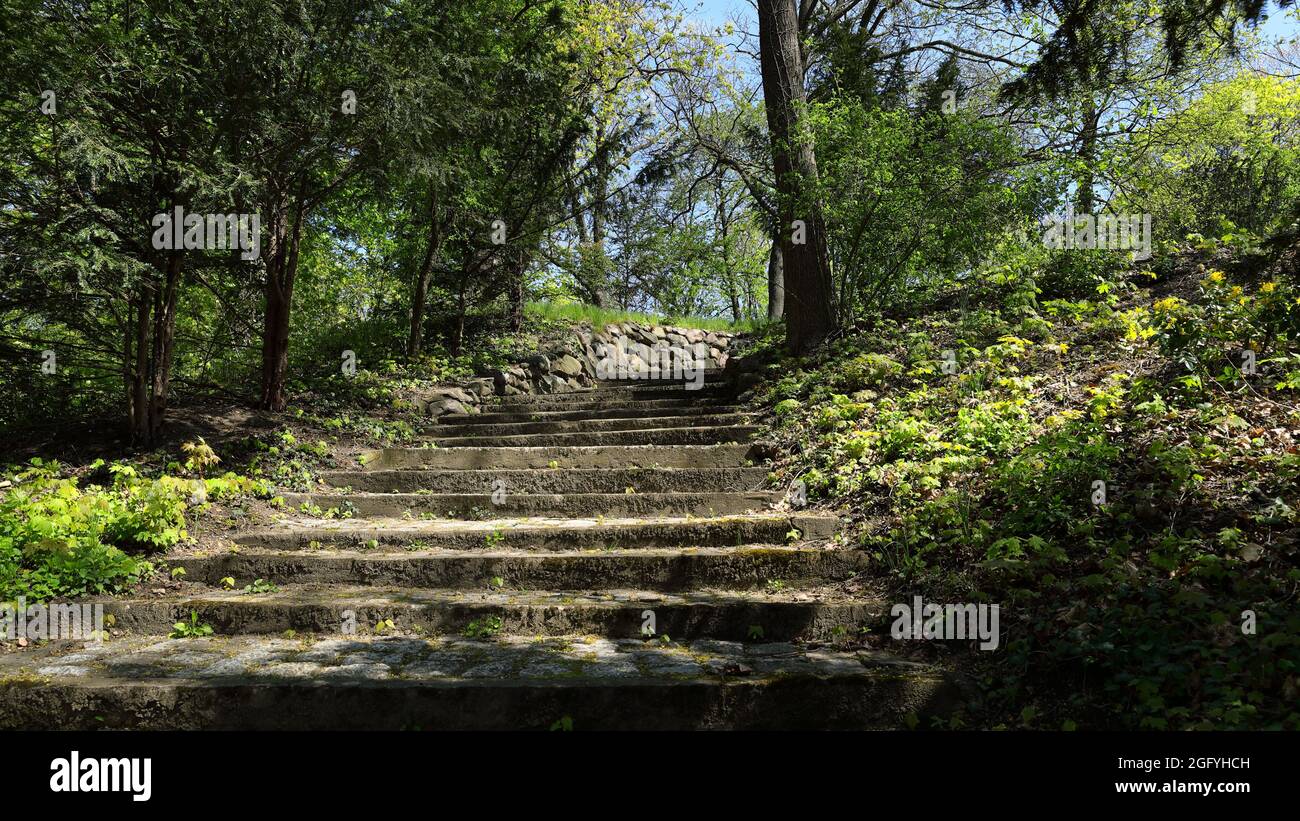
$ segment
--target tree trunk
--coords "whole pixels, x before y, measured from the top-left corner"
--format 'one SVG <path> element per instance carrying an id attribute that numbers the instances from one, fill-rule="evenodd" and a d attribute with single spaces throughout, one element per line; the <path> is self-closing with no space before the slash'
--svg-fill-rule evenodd
<path id="1" fill-rule="evenodd" d="M 150 436 L 149 413 L 150 409 L 148 368 L 149 352 L 151 348 L 150 329 L 150 292 L 146 290 L 139 294 L 134 301 L 135 317 L 134 350 L 134 363 L 132 376 L 131 419 L 131 436 L 134 443 L 148 445 Z"/>
<path id="2" fill-rule="evenodd" d="M 768 286 L 768 303 L 767 316 L 769 321 L 778 321 L 784 316 L 784 301 L 785 295 L 784 288 L 783 259 L 779 237 L 774 239 L 769 253 L 767 282 Z"/>
<path id="3" fill-rule="evenodd" d="M 265 294 L 266 306 L 262 345 L 263 360 L 260 407 L 267 410 L 282 411 L 287 407 L 286 387 L 292 298 L 298 260 L 301 231 L 302 204 L 297 202 L 292 226 L 287 221 L 284 207 L 271 208 L 272 222 L 269 239 L 270 253 L 268 260 Z"/>
<path id="4" fill-rule="evenodd" d="M 180 252 L 173 252 L 166 259 L 164 286 L 154 319 L 155 327 L 153 344 L 155 353 L 152 369 L 152 382 L 148 420 L 148 441 L 151 445 L 159 434 L 169 401 L 170 377 L 174 351 L 175 325 L 180 278 L 184 257 Z"/>
<path id="5" fill-rule="evenodd" d="M 518 333 L 522 331 L 524 326 L 525 303 L 525 274 L 531 261 L 531 254 L 523 248 L 516 251 L 509 274 L 508 296 L 509 300 L 509 326 L 512 332 Z"/>
<path id="6" fill-rule="evenodd" d="M 287 291 L 283 283 L 272 280 L 267 282 L 265 318 L 263 334 L 263 359 L 260 407 L 268 410 L 283 411 L 288 404 L 285 389 L 288 361 L 288 345 L 291 304 L 291 292 Z"/>
<path id="7" fill-rule="evenodd" d="M 456 357 L 460 355 L 463 344 L 465 327 L 466 309 L 466 285 L 462 283 L 458 299 L 457 314 L 451 337 L 449 341 L 449 352 L 452 357 Z"/>
<path id="8" fill-rule="evenodd" d="M 814 149 L 805 121 L 804 67 L 800 50 L 798 18 L 794 0 L 758 0 L 759 39 L 764 101 L 773 148 L 773 165 L 779 202 L 781 248 L 787 310 L 787 343 L 792 353 L 805 353 L 835 329 L 833 290 L 822 209 L 815 196 L 818 174 Z M 802 242 L 795 240 L 794 220 L 802 220 Z"/>
<path id="9" fill-rule="evenodd" d="M 424 316 L 431 276 L 432 266 L 441 242 L 440 224 L 437 219 L 435 193 L 431 185 L 429 195 L 429 213 L 430 223 L 428 243 L 413 285 L 410 330 L 407 347 L 408 360 L 413 361 L 421 353 Z"/>
<path id="10" fill-rule="evenodd" d="M 1081 215 L 1092 214 L 1095 207 L 1095 168 L 1097 159 L 1099 112 L 1091 91 L 1088 91 L 1084 103 L 1080 150 L 1081 170 L 1077 179 L 1076 212 Z"/>

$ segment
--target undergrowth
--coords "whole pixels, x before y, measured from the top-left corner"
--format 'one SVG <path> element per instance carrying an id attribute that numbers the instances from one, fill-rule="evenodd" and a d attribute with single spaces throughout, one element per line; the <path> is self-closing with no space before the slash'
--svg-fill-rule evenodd
<path id="1" fill-rule="evenodd" d="M 931 601 L 996 603 L 1002 611 L 1003 650 L 963 657 L 980 688 L 953 723 L 993 727 L 1300 728 L 1296 705 L 1300 615 L 1296 607 L 1300 490 L 1300 288 L 1274 274 L 1239 282 L 1214 267 L 1161 276 L 1146 272 L 1100 281 L 1092 295 L 1044 300 L 1033 277 L 1021 278 L 990 302 L 893 321 L 879 317 L 869 330 L 844 335 L 808 361 L 775 357 L 772 339 L 762 399 L 771 411 L 772 436 L 785 454 L 771 478 L 786 488 L 802 482 L 809 500 L 851 511 L 850 540 L 872 558 L 871 578 L 902 600 L 917 592 Z"/>

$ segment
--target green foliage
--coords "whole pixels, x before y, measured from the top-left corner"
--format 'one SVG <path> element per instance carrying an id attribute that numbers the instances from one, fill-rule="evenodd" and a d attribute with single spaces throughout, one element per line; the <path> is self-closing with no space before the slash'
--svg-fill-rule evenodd
<path id="1" fill-rule="evenodd" d="M 1211 84 L 1181 111 L 1135 133 L 1124 150 L 1133 165 L 1125 181 L 1121 209 L 1152 214 L 1158 238 L 1179 242 L 1187 240 L 1209 251 L 1222 244 L 1250 247 L 1260 238 L 1294 223 L 1300 216 L 1300 127 L 1296 111 L 1300 110 L 1300 80 L 1243 73 L 1229 80 Z"/>
<path id="2" fill-rule="evenodd" d="M 694 316 L 673 317 L 669 316 L 657 316 L 629 311 L 603 309 L 573 301 L 563 302 L 551 301 L 547 302 L 529 302 L 526 307 L 529 315 L 538 320 L 551 322 L 584 323 L 598 329 L 608 324 L 629 322 L 652 325 L 673 325 L 681 327 L 739 332 L 751 329 L 755 323 L 751 322 L 736 323 L 722 318 Z"/>
<path id="3" fill-rule="evenodd" d="M 1261 278 L 1248 290 L 1214 270 L 1183 270 L 1174 286 L 1189 297 L 1154 297 L 1123 282 L 1092 300 L 1052 300 L 1025 308 L 972 304 L 964 316 L 939 312 L 880 322 L 872 333 L 845 337 L 809 360 L 772 362 L 765 401 L 775 410 L 772 434 L 788 453 L 771 478 L 778 487 L 802 479 L 811 499 L 842 507 L 855 523 L 848 536 L 875 562 L 869 573 L 898 592 L 923 590 L 928 599 L 1001 603 L 1006 648 L 970 660 L 982 691 L 964 718 L 986 725 L 1165 728 L 1300 728 L 1300 715 L 1288 701 L 1300 660 L 1300 622 L 1282 603 L 1295 582 L 1294 541 L 1300 461 L 1285 430 L 1300 423 L 1288 379 L 1297 362 L 1296 293 L 1285 278 Z M 1257 352 L 1259 372 L 1242 372 L 1242 350 Z M 871 370 L 878 357 L 907 365 Z M 1243 632 L 1247 610 L 1256 618 L 1257 632 Z M 955 352 L 955 368 L 938 356 L 945 348 Z"/>
<path id="4" fill-rule="evenodd" d="M 464 629 L 463 634 L 466 638 L 479 639 L 485 639 L 494 637 L 502 631 L 504 625 L 502 618 L 495 616 L 491 616 L 471 621 Z"/>
<path id="5" fill-rule="evenodd" d="M 129 586 L 153 570 L 149 563 L 129 557 L 120 549 L 170 547 L 185 537 L 184 522 L 185 499 L 193 492 L 193 482 L 169 477 L 153 480 L 139 478 L 132 467 L 119 464 L 111 466 L 112 486 L 90 485 L 82 490 L 75 479 L 60 478 L 60 465 L 35 459 L 29 466 L 7 476 L 14 486 L 0 492 L 0 597 L 24 596 L 31 600 L 109 592 Z"/>
<path id="6" fill-rule="evenodd" d="M 191 610 L 189 621 L 177 621 L 173 626 L 173 630 L 169 633 L 169 638 L 198 638 L 212 635 L 213 629 L 211 625 L 200 621 L 196 611 Z"/>
<path id="7" fill-rule="evenodd" d="M 33 601 L 59 597 L 116 592 L 128 588 L 153 572 L 152 564 L 129 553 L 148 553 L 177 545 L 188 538 L 185 515 L 192 506 L 201 509 L 207 502 L 271 493 L 268 483 L 231 473 L 208 479 L 190 479 L 167 474 L 152 479 L 141 475 L 137 467 L 123 462 L 105 464 L 101 459 L 89 467 L 89 479 L 66 478 L 61 464 L 34 459 L 27 466 L 9 471 L 4 477 L 11 485 L 0 489 L 0 597 L 24 596 Z"/>

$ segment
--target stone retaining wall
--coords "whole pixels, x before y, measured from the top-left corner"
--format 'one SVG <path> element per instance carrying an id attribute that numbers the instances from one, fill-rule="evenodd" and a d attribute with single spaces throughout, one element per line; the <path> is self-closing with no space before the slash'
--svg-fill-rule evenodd
<path id="1" fill-rule="evenodd" d="M 737 335 L 729 332 L 625 322 L 607 325 L 598 330 L 584 326 L 574 327 L 571 337 L 544 345 L 539 352 L 503 369 L 492 371 L 457 385 L 441 386 L 420 396 L 415 402 L 425 414 L 432 416 L 471 412 L 488 397 L 571 392 L 591 387 L 597 379 L 643 376 L 647 378 L 669 378 L 674 369 L 693 368 L 701 365 L 707 369 L 723 368 L 734 351 Z"/>

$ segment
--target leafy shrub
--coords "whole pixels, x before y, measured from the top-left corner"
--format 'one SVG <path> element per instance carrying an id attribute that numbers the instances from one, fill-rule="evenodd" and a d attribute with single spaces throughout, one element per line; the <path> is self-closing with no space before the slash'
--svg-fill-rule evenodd
<path id="1" fill-rule="evenodd" d="M 131 584 L 152 570 L 151 564 L 126 555 L 119 546 L 169 546 L 183 538 L 185 499 L 193 489 L 193 483 L 167 476 L 157 481 L 140 479 L 129 466 L 113 465 L 113 487 L 90 486 L 82 491 L 75 480 L 59 478 L 59 464 L 35 459 L 28 468 L 9 477 L 14 485 L 0 496 L 0 597 L 10 599 L 22 596 L 32 600 L 110 592 Z"/>

